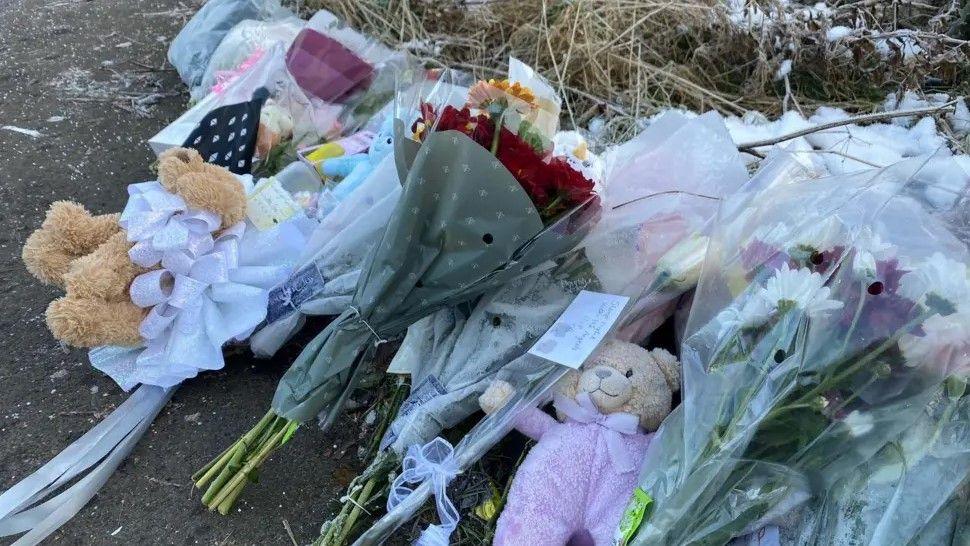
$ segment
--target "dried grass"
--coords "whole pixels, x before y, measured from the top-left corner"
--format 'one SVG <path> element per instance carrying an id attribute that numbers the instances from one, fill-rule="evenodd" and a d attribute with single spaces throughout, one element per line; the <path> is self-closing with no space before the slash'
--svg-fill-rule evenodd
<path id="1" fill-rule="evenodd" d="M 306 10 L 329 9 L 358 29 L 410 50 L 427 62 L 469 70 L 480 78 L 503 74 L 509 55 L 533 65 L 563 91 L 566 124 L 581 125 L 600 113 L 620 127 L 663 108 L 677 106 L 699 111 L 714 109 L 731 115 L 757 109 L 771 116 L 789 108 L 813 108 L 821 103 L 867 112 L 891 91 L 905 89 L 965 90 L 970 43 L 944 34 L 960 14 L 955 0 L 929 0 L 925 2 L 836 1 L 824 12 L 794 2 L 689 0 L 496 0 L 481 2 L 446 0 L 309 0 Z M 832 43 L 825 35 L 835 25 L 854 29 L 850 35 Z M 777 77 L 783 62 L 790 61 L 793 69 L 786 77 Z"/>

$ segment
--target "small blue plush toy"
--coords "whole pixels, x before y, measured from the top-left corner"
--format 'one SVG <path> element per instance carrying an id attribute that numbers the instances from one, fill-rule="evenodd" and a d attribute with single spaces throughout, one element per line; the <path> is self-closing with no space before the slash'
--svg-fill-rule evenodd
<path id="1" fill-rule="evenodd" d="M 330 191 L 331 197 L 337 202 L 341 201 L 357 188 L 373 171 L 383 158 L 393 151 L 393 116 L 388 116 L 374 138 L 367 152 L 344 156 L 325 159 L 320 165 L 320 171 L 327 176 L 342 178 Z"/>

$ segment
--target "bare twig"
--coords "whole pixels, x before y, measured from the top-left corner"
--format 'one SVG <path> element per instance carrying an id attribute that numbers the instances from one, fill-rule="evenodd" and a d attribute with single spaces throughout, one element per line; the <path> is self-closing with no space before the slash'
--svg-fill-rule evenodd
<path id="1" fill-rule="evenodd" d="M 168 481 L 152 477 L 147 475 L 143 477 L 149 481 L 149 482 L 161 485 L 176 487 L 181 487 L 184 485 L 177 483 Z"/>
<path id="2" fill-rule="evenodd" d="M 746 152 L 755 148 L 773 145 L 810 134 L 846 125 L 866 123 L 894 118 L 930 114 L 953 110 L 957 101 L 953 100 L 942 105 L 922 108 L 881 112 L 849 117 L 844 119 L 820 124 L 780 136 L 762 140 L 738 144 L 738 149 Z"/>
<path id="3" fill-rule="evenodd" d="M 283 517 L 282 522 L 285 530 L 293 545 L 294 546 L 299 546 L 294 534 L 288 521 Z"/>

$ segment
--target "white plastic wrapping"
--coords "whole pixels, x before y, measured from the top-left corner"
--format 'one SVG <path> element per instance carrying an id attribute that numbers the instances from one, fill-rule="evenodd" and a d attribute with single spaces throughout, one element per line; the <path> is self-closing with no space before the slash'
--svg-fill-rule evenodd
<path id="1" fill-rule="evenodd" d="M 943 324 L 952 335 L 963 323 L 965 294 L 970 294 L 967 247 L 927 210 L 928 188 L 917 183 L 933 160 L 923 158 L 876 170 L 768 189 L 753 198 L 740 196 L 723 204 L 694 300 L 682 350 L 685 401 L 665 422 L 646 455 L 639 486 L 654 499 L 654 509 L 630 544 L 720 544 L 773 522 L 782 524 L 778 539 L 782 544 L 913 544 L 967 481 L 969 466 L 966 403 L 967 337 L 941 336 Z"/>
<path id="2" fill-rule="evenodd" d="M 195 87 L 201 82 L 210 58 L 225 37 L 235 25 L 244 20 L 272 21 L 294 16 L 289 10 L 281 7 L 279 0 L 208 0 L 171 42 L 168 52 L 168 59 L 178 72 L 183 81 L 190 87 Z"/>
<path id="3" fill-rule="evenodd" d="M 234 26 L 226 35 L 211 56 L 200 83 L 190 91 L 194 100 L 199 100 L 212 91 L 214 86 L 220 84 L 246 68 L 246 64 L 254 62 L 278 43 L 287 49 L 307 23 L 296 17 L 288 17 L 283 19 L 270 21 L 244 20 Z"/>

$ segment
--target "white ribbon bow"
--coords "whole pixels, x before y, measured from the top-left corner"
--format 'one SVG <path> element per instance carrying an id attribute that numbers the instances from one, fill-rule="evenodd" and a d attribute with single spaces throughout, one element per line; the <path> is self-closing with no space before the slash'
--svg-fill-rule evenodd
<path id="1" fill-rule="evenodd" d="M 198 245 L 205 245 L 207 238 L 211 243 L 211 234 L 220 227 L 221 221 L 219 215 L 212 212 L 197 210 L 190 210 L 185 202 L 180 196 L 170 193 L 158 182 L 137 183 L 128 186 L 129 200 L 119 220 L 119 225 L 126 230 L 128 241 L 136 243 L 128 253 L 134 263 L 143 267 L 153 267 L 161 262 L 167 254 L 187 249 L 199 255 Z"/>
<path id="2" fill-rule="evenodd" d="M 554 407 L 573 421 L 586 424 L 595 424 L 605 429 L 605 437 L 610 458 L 613 465 L 619 472 L 624 473 L 635 469 L 633 458 L 621 435 L 635 435 L 639 429 L 639 419 L 634 415 L 627 413 L 615 413 L 607 415 L 600 412 L 588 393 L 583 392 L 578 395 L 575 401 L 558 394 L 555 396 Z"/>
<path id="3" fill-rule="evenodd" d="M 415 543 L 416 546 L 447 546 L 451 535 L 458 525 L 459 515 L 454 505 L 447 496 L 446 489 L 447 485 L 459 472 L 458 462 L 454 455 L 454 447 L 441 437 L 437 437 L 423 446 L 411 445 L 402 463 L 404 472 L 397 476 L 391 486 L 387 504 L 387 512 L 391 511 L 413 493 L 413 489 L 406 484 L 419 484 L 431 480 L 438 515 L 441 522 L 439 525 L 429 525 L 421 534 Z"/>

